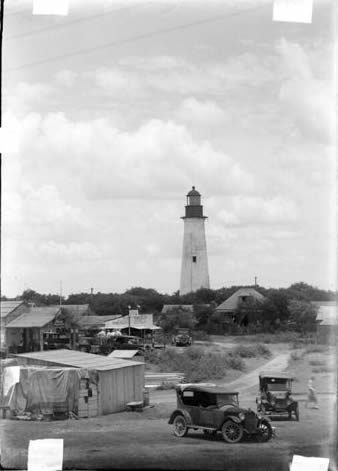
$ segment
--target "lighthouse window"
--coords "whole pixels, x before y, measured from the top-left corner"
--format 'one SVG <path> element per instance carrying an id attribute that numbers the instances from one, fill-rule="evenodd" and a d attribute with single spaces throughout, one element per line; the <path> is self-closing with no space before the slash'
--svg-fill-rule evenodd
<path id="1" fill-rule="evenodd" d="M 192 256 L 192 260 L 195 264 L 197 260 L 197 257 L 196 256 Z"/>

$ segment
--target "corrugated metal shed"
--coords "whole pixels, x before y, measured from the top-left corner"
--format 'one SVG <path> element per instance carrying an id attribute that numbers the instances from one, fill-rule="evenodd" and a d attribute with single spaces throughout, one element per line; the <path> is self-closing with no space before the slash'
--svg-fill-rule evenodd
<path id="1" fill-rule="evenodd" d="M 1 318 L 4 318 L 10 313 L 24 303 L 23 301 L 1 301 Z"/>
<path id="2" fill-rule="evenodd" d="M 143 365 L 143 363 L 121 359 L 108 357 L 71 350 L 60 349 L 62 350 L 55 350 L 35 352 L 14 355 L 19 358 L 26 358 L 31 360 L 35 360 L 39 362 L 46 362 L 61 365 L 90 369 L 100 371 L 106 371 L 123 368 L 128 366 Z"/>
<path id="3" fill-rule="evenodd" d="M 132 358 L 136 355 L 139 354 L 139 350 L 115 350 L 109 354 L 108 357 L 111 358 L 121 358 L 123 359 Z"/>
<path id="4" fill-rule="evenodd" d="M 238 306 L 239 300 L 240 302 L 240 297 L 245 296 L 251 297 L 257 300 L 258 301 L 262 301 L 265 299 L 264 296 L 257 291 L 253 288 L 241 288 L 234 293 L 226 300 L 216 308 L 216 311 L 225 311 L 232 312 L 236 310 Z"/>
<path id="5" fill-rule="evenodd" d="M 39 328 L 44 326 L 53 320 L 59 314 L 61 310 L 59 306 L 53 306 L 51 307 L 45 307 L 31 308 L 29 311 L 22 314 L 17 318 L 11 321 L 7 326 L 7 328 Z"/>

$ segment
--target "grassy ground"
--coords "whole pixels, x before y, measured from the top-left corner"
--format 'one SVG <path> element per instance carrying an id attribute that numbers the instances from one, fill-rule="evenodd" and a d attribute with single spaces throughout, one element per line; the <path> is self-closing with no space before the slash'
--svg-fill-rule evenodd
<path id="1" fill-rule="evenodd" d="M 264 360 L 269 359 L 272 355 L 271 351 L 264 344 L 248 345 L 239 345 L 232 349 L 225 349 L 219 345 L 208 342 L 206 344 L 182 348 L 170 347 L 163 351 L 157 351 L 148 353 L 145 358 L 148 372 L 150 370 L 158 372 L 180 372 L 184 373 L 186 381 L 191 382 L 197 382 L 214 380 L 235 379 L 242 372 L 246 371 L 250 359 L 250 367 L 256 366 L 258 360 Z"/>
<path id="2" fill-rule="evenodd" d="M 307 389 L 307 383 L 310 377 L 314 375 L 314 385 L 318 393 L 334 393 L 337 389 L 337 380 L 336 375 L 337 371 L 336 356 L 336 352 L 334 347 L 323 346 L 319 345 L 311 345 L 301 349 L 293 350 L 290 355 L 288 370 L 293 373 L 295 378 L 294 387 L 295 392 L 306 391 Z"/>

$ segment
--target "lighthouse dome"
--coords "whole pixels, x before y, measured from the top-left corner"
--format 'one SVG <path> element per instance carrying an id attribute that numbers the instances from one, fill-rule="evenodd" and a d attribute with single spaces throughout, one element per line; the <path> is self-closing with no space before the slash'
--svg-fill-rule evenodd
<path id="1" fill-rule="evenodd" d="M 195 189 L 195 185 L 194 187 L 193 185 L 192 190 L 189 191 L 187 195 L 188 197 L 193 196 L 201 196 L 199 192 Z"/>

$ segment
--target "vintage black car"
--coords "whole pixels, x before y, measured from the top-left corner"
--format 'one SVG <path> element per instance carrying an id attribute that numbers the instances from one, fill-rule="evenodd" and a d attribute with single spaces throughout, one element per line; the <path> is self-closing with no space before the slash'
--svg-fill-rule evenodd
<path id="1" fill-rule="evenodd" d="M 209 435 L 221 432 L 225 441 L 229 443 L 236 443 L 240 441 L 244 435 L 256 436 L 259 441 L 267 441 L 271 439 L 274 433 L 269 419 L 260 415 L 249 409 L 244 409 L 239 406 L 238 392 L 230 392 L 218 387 L 205 385 L 179 385 L 176 387 L 177 401 L 177 409 L 170 415 L 169 424 L 173 424 L 173 428 L 174 434 L 178 437 L 184 437 L 187 433 L 189 429 L 201 429 L 204 433 Z"/>
<path id="2" fill-rule="evenodd" d="M 276 415 L 281 416 L 285 415 L 290 419 L 295 418 L 295 420 L 299 421 L 299 407 L 298 402 L 293 399 L 291 394 L 292 390 L 292 384 L 293 378 L 287 374 L 271 372 L 261 372 L 259 376 L 259 394 L 256 399 L 257 407 L 257 412 L 271 416 Z"/>

